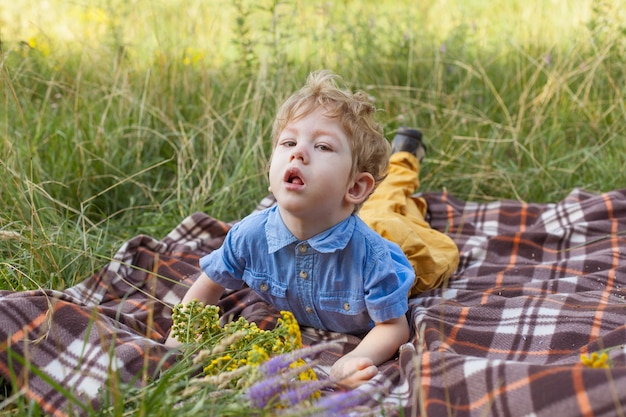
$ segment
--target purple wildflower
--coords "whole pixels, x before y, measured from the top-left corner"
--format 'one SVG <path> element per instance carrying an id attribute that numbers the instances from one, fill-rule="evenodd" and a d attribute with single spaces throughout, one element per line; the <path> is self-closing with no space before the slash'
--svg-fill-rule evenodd
<path id="1" fill-rule="evenodd" d="M 292 406 L 297 404 L 309 398 L 314 394 L 329 385 L 328 381 L 322 381 L 316 380 L 314 381 L 309 381 L 298 384 L 294 387 L 282 393 L 279 398 L 279 403 L 286 404 Z"/>
<path id="2" fill-rule="evenodd" d="M 275 375 L 279 373 L 283 370 L 289 367 L 293 360 L 292 355 L 282 354 L 271 358 L 261 365 L 261 371 L 264 375 L 271 376 Z"/>
<path id="3" fill-rule="evenodd" d="M 247 396 L 254 406 L 258 408 L 263 408 L 274 398 L 281 392 L 283 391 L 286 385 L 286 379 L 280 374 L 258 381 L 249 388 L 247 392 Z"/>
<path id="4" fill-rule="evenodd" d="M 327 381 L 314 381 L 296 383 L 295 388 L 291 388 L 294 384 L 294 378 L 306 370 L 313 368 L 318 362 L 314 360 L 295 367 L 291 367 L 296 360 L 313 356 L 323 351 L 338 346 L 335 342 L 330 342 L 299 349 L 293 352 L 276 356 L 263 363 L 259 368 L 264 378 L 256 382 L 248 388 L 246 395 L 254 407 L 264 408 L 271 402 L 285 402 L 294 405 L 308 398 L 317 391 L 329 385 Z"/>
<path id="5" fill-rule="evenodd" d="M 336 416 L 343 415 L 352 408 L 363 403 L 364 397 L 370 397 L 371 393 L 360 391 L 355 389 L 330 395 L 319 400 L 314 406 L 317 410 L 324 411 L 325 415 L 331 415 Z"/>
<path id="6" fill-rule="evenodd" d="M 323 351 L 330 350 L 338 347 L 339 345 L 334 342 L 329 342 L 325 343 L 322 343 L 299 349 L 289 353 L 285 353 L 271 358 L 260 366 L 260 370 L 264 375 L 271 376 L 276 374 L 288 368 L 292 363 L 299 359 L 309 358 Z"/>

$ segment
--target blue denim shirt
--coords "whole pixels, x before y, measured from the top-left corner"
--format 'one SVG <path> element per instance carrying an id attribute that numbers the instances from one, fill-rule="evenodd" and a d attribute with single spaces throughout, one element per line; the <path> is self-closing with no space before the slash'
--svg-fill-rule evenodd
<path id="1" fill-rule="evenodd" d="M 339 332 L 356 334 L 368 331 L 377 323 L 400 317 L 408 310 L 408 293 L 414 281 L 414 270 L 398 245 L 382 238 L 355 215 L 306 241 L 300 241 L 287 229 L 276 206 L 247 216 L 230 230 L 222 247 L 200 259 L 200 266 L 211 279 L 220 285 L 232 289 L 242 288 L 244 282 L 253 289 L 266 301 L 279 310 L 291 311 L 300 325 Z"/>

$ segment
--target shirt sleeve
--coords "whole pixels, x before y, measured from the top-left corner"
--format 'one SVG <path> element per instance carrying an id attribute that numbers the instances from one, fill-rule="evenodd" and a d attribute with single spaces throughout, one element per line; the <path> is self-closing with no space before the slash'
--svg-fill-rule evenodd
<path id="1" fill-rule="evenodd" d="M 237 223 L 229 230 L 221 247 L 201 258 L 199 263 L 201 268 L 212 281 L 228 289 L 238 289 L 242 288 L 244 283 L 242 279 L 246 263 L 245 258 L 236 255 L 239 253 L 246 253 L 241 251 L 241 247 L 243 243 L 240 231 L 240 223 Z"/>
<path id="2" fill-rule="evenodd" d="M 368 277 L 365 282 L 365 299 L 369 315 L 375 323 L 379 323 L 400 317 L 408 311 L 408 295 L 415 278 L 415 273 L 406 256 L 398 245 L 386 240 L 387 247 L 382 250 L 376 250 L 376 255 L 370 258 L 376 261 L 368 263 L 372 268 L 366 272 Z"/>

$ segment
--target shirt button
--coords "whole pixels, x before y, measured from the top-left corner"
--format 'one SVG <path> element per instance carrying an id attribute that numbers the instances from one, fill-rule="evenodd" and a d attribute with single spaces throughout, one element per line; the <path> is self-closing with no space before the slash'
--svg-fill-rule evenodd
<path id="1" fill-rule="evenodd" d="M 343 304 L 343 308 L 345 311 L 349 311 L 350 309 L 350 304 L 346 302 L 346 303 Z"/>
<path id="2" fill-rule="evenodd" d="M 303 244 L 299 246 L 299 251 L 300 253 L 304 253 L 307 252 L 308 246 L 305 244 Z"/>
<path id="3" fill-rule="evenodd" d="M 266 292 L 268 289 L 268 285 L 266 283 L 262 283 L 260 286 L 260 290 L 264 292 Z"/>
<path id="4" fill-rule="evenodd" d="M 308 273 L 304 270 L 301 270 L 299 274 L 300 278 L 305 279 L 309 278 L 308 277 Z"/>
<path id="5" fill-rule="evenodd" d="M 307 313 L 311 313 L 313 312 L 313 308 L 309 306 L 308 305 L 305 309 L 305 310 Z"/>

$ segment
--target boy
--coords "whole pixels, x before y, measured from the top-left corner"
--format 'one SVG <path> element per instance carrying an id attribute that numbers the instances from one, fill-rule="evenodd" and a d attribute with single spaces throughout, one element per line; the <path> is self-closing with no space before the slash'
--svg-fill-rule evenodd
<path id="1" fill-rule="evenodd" d="M 207 304 L 216 304 L 226 288 L 236 289 L 246 283 L 277 309 L 292 311 L 300 325 L 353 334 L 368 333 L 355 349 L 338 360 L 331 368 L 331 376 L 349 387 L 356 387 L 376 375 L 378 365 L 391 358 L 409 337 L 409 328 L 405 314 L 408 309 L 408 294 L 414 282 L 414 270 L 399 246 L 383 238 L 366 225 L 356 214 L 361 206 L 386 175 L 389 158 L 389 145 L 374 118 L 375 108 L 362 93 L 353 94 L 337 87 L 335 82 L 339 77 L 327 70 L 309 74 L 306 85 L 288 99 L 279 109 L 272 131 L 273 150 L 269 168 L 270 190 L 278 202 L 274 207 L 252 214 L 236 224 L 228 234 L 222 247 L 201 259 L 202 273 L 183 298 L 182 303 L 197 299 Z M 177 341 L 168 338 L 167 345 L 176 347 Z"/>

